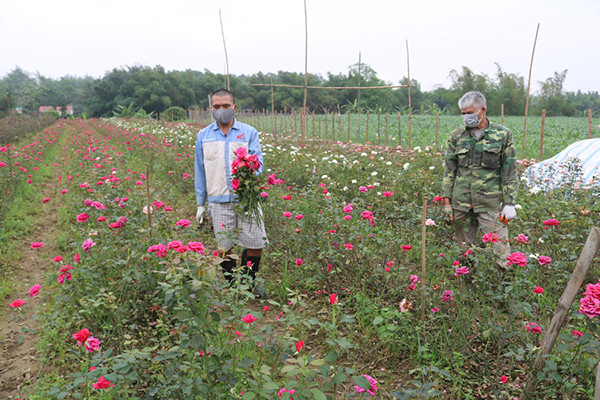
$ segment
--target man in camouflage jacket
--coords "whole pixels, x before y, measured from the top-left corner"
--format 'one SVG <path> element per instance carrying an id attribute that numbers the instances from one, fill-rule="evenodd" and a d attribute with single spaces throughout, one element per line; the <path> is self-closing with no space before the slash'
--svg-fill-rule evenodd
<path id="1" fill-rule="evenodd" d="M 448 140 L 445 161 L 445 170 L 442 186 L 445 213 L 449 215 L 454 222 L 456 240 L 463 247 L 482 243 L 482 236 L 478 235 L 478 228 L 490 241 L 499 267 L 506 268 L 507 258 L 511 252 L 508 237 L 507 221 L 516 217 L 514 201 L 518 183 L 517 175 L 516 152 L 512 134 L 506 127 L 492 123 L 486 117 L 487 106 L 485 96 L 479 92 L 468 92 L 458 101 L 465 125 L 452 132 Z M 465 235 L 465 227 L 468 222 L 468 229 Z"/>

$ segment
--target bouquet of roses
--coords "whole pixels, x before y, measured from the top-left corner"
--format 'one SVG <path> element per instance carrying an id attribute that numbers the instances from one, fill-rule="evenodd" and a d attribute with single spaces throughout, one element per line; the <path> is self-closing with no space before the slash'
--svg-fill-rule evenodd
<path id="1" fill-rule="evenodd" d="M 261 166 L 260 162 L 257 155 L 250 155 L 243 146 L 233 151 L 237 158 L 232 161 L 232 178 L 231 185 L 238 199 L 238 207 L 239 213 L 243 219 L 246 215 L 255 220 L 258 224 L 262 223 L 262 215 L 260 209 L 259 202 L 267 197 L 261 194 L 261 187 L 257 173 Z"/>

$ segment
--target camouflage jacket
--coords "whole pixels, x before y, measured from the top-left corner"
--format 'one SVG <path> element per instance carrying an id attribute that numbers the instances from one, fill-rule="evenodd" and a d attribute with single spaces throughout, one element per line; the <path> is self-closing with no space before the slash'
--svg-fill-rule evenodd
<path id="1" fill-rule="evenodd" d="M 498 211 L 503 203 L 508 204 L 513 203 L 518 185 L 517 173 L 516 152 L 512 133 L 504 126 L 492 123 L 488 122 L 479 140 L 474 136 L 472 128 L 462 127 L 452 132 L 448 139 L 445 160 L 445 171 L 442 186 L 442 196 L 450 198 L 452 207 L 465 212 L 472 208 L 477 213 L 481 212 Z"/>

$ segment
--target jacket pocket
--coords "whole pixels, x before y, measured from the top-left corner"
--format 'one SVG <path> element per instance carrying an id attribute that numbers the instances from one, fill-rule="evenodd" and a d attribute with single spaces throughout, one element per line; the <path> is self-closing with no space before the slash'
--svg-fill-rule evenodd
<path id="1" fill-rule="evenodd" d="M 469 149 L 467 148 L 456 149 L 457 165 L 460 167 L 467 167 L 469 164 Z"/>
<path id="2" fill-rule="evenodd" d="M 484 150 L 482 158 L 482 167 L 484 168 L 495 169 L 500 167 L 501 151 L 501 147 L 492 147 Z"/>

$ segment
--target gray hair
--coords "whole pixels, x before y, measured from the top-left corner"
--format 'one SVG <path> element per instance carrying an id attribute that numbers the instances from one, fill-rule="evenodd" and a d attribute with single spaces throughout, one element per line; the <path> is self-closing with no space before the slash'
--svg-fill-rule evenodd
<path id="1" fill-rule="evenodd" d="M 458 102 L 459 108 L 462 109 L 472 106 L 476 108 L 486 107 L 487 109 L 487 104 L 485 96 L 481 93 L 477 91 L 470 91 L 463 95 Z"/>

